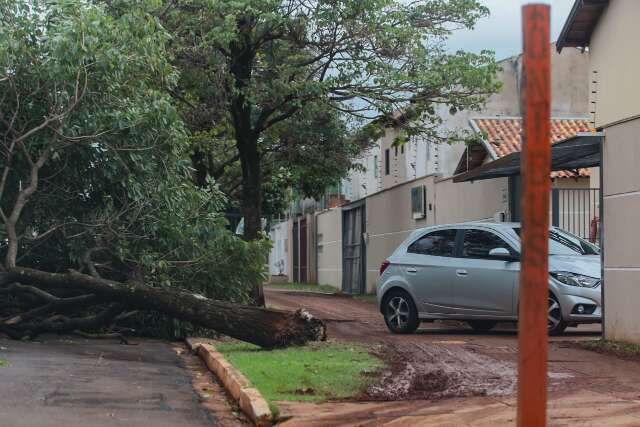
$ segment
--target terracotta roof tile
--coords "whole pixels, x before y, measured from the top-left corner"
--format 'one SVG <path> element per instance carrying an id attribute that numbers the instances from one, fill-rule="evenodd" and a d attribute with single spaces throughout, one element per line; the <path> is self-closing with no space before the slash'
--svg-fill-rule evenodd
<path id="1" fill-rule="evenodd" d="M 522 118 L 477 118 L 472 120 L 477 128 L 485 135 L 487 140 L 495 152 L 498 158 L 505 156 L 514 152 L 521 151 L 521 142 Z M 551 142 L 552 144 L 574 136 L 580 132 L 585 132 L 589 131 L 589 122 L 585 119 L 556 119 L 551 120 Z M 575 177 L 576 175 L 574 171 L 556 171 L 551 173 L 552 178 L 556 178 Z M 579 177 L 588 177 L 590 173 L 589 169 L 579 169 Z"/>

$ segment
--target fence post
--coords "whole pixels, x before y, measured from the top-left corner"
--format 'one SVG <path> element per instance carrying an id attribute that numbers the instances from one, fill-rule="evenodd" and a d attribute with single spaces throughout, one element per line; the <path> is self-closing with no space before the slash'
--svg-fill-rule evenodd
<path id="1" fill-rule="evenodd" d="M 560 197 L 560 193 L 559 189 L 555 188 L 551 190 L 552 194 L 551 204 L 552 214 L 552 225 L 558 227 L 560 222 L 559 220 L 560 214 L 559 215 L 560 208 L 559 204 Z"/>
<path id="2" fill-rule="evenodd" d="M 522 103 L 524 115 L 522 162 L 521 166 L 523 183 L 522 204 L 522 256 L 520 280 L 518 378 L 518 406 L 517 421 L 519 427 L 546 427 L 548 334 L 547 329 L 548 285 L 549 204 L 551 155 L 550 140 L 550 100 L 551 96 L 550 67 L 550 6 L 540 4 L 532 4 L 523 6 L 523 64 L 524 78 L 522 88 Z"/>

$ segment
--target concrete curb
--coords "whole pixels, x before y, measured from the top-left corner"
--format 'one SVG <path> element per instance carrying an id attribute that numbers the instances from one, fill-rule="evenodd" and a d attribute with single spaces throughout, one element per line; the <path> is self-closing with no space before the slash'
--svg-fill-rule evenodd
<path id="1" fill-rule="evenodd" d="M 230 363 L 224 357 L 213 345 L 201 342 L 193 338 L 187 338 L 186 341 L 188 347 L 202 359 L 209 370 L 221 381 L 225 388 L 233 398 L 239 405 L 242 410 L 253 422 L 257 427 L 268 427 L 273 426 L 274 416 L 267 402 L 257 389 L 251 386 L 249 380 Z"/>

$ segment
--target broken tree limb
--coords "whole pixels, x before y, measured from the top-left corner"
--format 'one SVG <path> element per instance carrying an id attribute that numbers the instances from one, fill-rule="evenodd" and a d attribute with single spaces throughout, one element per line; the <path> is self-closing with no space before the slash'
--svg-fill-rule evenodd
<path id="1" fill-rule="evenodd" d="M 326 328 L 323 322 L 303 310 L 299 310 L 293 313 L 237 304 L 214 300 L 189 292 L 171 288 L 155 287 L 140 283 L 132 282 L 123 283 L 99 278 L 73 271 L 66 273 L 50 273 L 28 268 L 14 267 L 0 275 L 0 282 L 19 282 L 46 289 L 67 289 L 94 295 L 100 300 L 106 302 L 117 303 L 129 310 L 154 310 L 180 320 L 187 321 L 195 325 L 207 328 L 228 336 L 266 348 L 274 348 L 305 344 L 309 341 L 317 341 L 326 339 Z"/>
<path id="2" fill-rule="evenodd" d="M 13 283 L 7 286 L 0 288 L 0 293 L 29 293 L 34 295 L 48 302 L 54 302 L 58 300 L 58 298 L 36 287 L 29 286 L 25 286 L 19 283 Z"/>
<path id="3" fill-rule="evenodd" d="M 74 308 L 93 301 L 96 299 L 94 295 L 88 294 L 90 295 L 82 295 L 77 297 L 65 298 L 58 298 L 46 305 L 38 307 L 4 321 L 4 325 L 13 325 L 42 316 L 49 313 L 68 308 Z"/>
<path id="4" fill-rule="evenodd" d="M 27 322 L 19 325 L 19 331 L 24 333 L 25 336 L 33 337 L 43 333 L 62 333 L 77 330 L 90 330 L 110 324 L 123 310 L 123 306 L 117 303 L 112 303 L 106 308 L 96 314 L 78 318 L 69 318 L 65 316 L 58 315 L 44 321 L 39 321 Z M 6 325 L 6 327 L 11 327 L 11 325 Z"/>

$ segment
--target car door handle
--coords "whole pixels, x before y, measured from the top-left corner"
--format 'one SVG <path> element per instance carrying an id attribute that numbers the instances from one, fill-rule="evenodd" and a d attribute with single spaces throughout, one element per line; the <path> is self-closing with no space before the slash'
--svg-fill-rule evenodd
<path id="1" fill-rule="evenodd" d="M 406 269 L 407 273 L 412 274 L 413 274 L 417 273 L 417 269 L 413 267 L 409 267 Z"/>
<path id="2" fill-rule="evenodd" d="M 459 269 L 455 271 L 458 276 L 467 276 L 468 274 L 469 273 L 465 270 L 463 269 Z"/>

